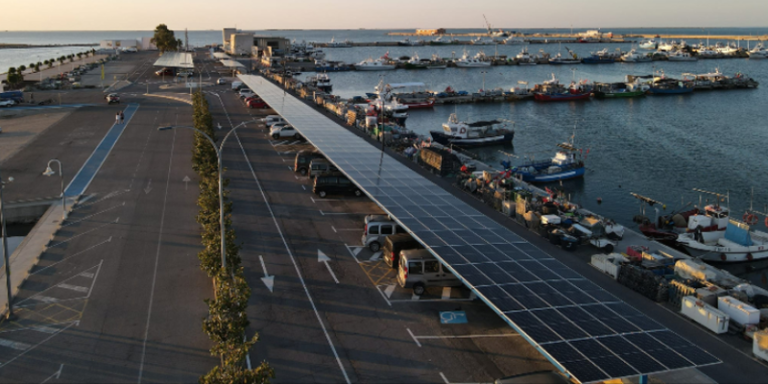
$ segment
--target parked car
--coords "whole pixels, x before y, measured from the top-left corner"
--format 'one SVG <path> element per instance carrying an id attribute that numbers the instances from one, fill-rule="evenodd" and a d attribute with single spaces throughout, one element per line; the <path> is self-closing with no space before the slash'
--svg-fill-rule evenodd
<path id="1" fill-rule="evenodd" d="M 322 154 L 316 150 L 303 150 L 298 152 L 295 158 L 294 167 L 294 172 L 299 172 L 303 177 L 307 175 L 309 171 L 309 165 L 312 160 L 317 159 L 321 159 L 325 157 Z"/>
<path id="2" fill-rule="evenodd" d="M 13 100 L 9 99 L 10 100 L 0 100 L 0 107 L 10 107 L 15 105 L 17 103 Z"/>
<path id="3" fill-rule="evenodd" d="M 243 100 L 246 104 L 250 101 L 253 100 L 262 100 L 259 96 L 255 95 L 247 97 Z"/>
<path id="4" fill-rule="evenodd" d="M 217 78 L 216 84 L 218 85 L 222 85 L 227 83 L 227 80 L 223 78 L 219 78 L 218 80 Z"/>
<path id="5" fill-rule="evenodd" d="M 369 248 L 372 252 L 376 252 L 380 250 L 382 244 L 387 236 L 395 234 L 408 233 L 387 215 L 367 215 L 364 220 L 365 226 L 361 241 L 364 246 Z"/>
<path id="6" fill-rule="evenodd" d="M 179 77 L 190 77 L 194 75 L 194 72 L 190 71 L 181 71 L 177 73 L 178 78 Z"/>
<path id="7" fill-rule="evenodd" d="M 245 100 L 247 98 L 254 96 L 256 96 L 256 94 L 249 90 L 244 90 L 240 92 L 239 97 L 241 100 Z"/>
<path id="8" fill-rule="evenodd" d="M 174 73 L 173 69 L 169 68 L 163 68 L 159 70 L 154 73 L 158 76 L 168 75 L 170 76 L 174 75 Z"/>
<path id="9" fill-rule="evenodd" d="M 311 160 L 309 174 L 310 178 L 317 177 L 323 175 L 338 175 L 338 169 L 326 159 L 318 159 Z"/>
<path id="10" fill-rule="evenodd" d="M 253 109 L 256 108 L 268 108 L 269 106 L 263 100 L 259 99 L 250 99 L 246 104 L 248 107 Z"/>
<path id="11" fill-rule="evenodd" d="M 330 194 L 334 195 L 339 194 L 353 194 L 356 196 L 361 196 L 363 192 L 347 178 L 344 176 L 323 176 L 315 178 L 312 192 L 323 198 Z"/>
<path id="12" fill-rule="evenodd" d="M 399 285 L 404 288 L 412 288 L 415 295 L 420 296 L 425 292 L 427 287 L 434 286 L 446 287 L 461 286 L 463 283 L 454 275 L 449 271 L 427 250 L 423 249 L 417 250 L 404 250 L 400 252 L 397 279 Z"/>
<path id="13" fill-rule="evenodd" d="M 292 137 L 296 139 L 300 139 L 301 137 L 299 133 L 290 125 L 285 125 L 285 126 L 270 128 L 270 134 L 273 139 L 277 139 L 287 137 Z"/>
<path id="14" fill-rule="evenodd" d="M 267 126 L 269 127 L 278 122 L 285 122 L 285 121 L 281 116 L 277 115 L 269 115 L 264 118 L 260 119 L 259 121 L 263 123 Z"/>
<path id="15" fill-rule="evenodd" d="M 397 269 L 399 265 L 399 255 L 402 250 L 423 249 L 423 246 L 409 234 L 405 233 L 386 236 L 382 250 L 382 257 L 386 264 L 391 268 Z"/>
<path id="16" fill-rule="evenodd" d="M 120 103 L 120 99 L 119 95 L 115 93 L 112 93 L 107 95 L 106 94 L 105 98 L 109 105 L 110 104 L 116 103 L 118 104 Z"/>

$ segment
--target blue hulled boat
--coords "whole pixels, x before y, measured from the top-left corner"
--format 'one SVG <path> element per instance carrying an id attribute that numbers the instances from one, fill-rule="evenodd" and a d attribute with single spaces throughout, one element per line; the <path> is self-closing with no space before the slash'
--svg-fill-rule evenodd
<path id="1" fill-rule="evenodd" d="M 535 183 L 545 183 L 581 177 L 585 174 L 585 168 L 584 161 L 580 158 L 581 150 L 574 147 L 572 143 L 562 143 L 557 146 L 561 148 L 551 160 L 536 162 L 532 162 L 519 166 L 513 167 L 510 172 L 519 177 L 524 181 Z"/>

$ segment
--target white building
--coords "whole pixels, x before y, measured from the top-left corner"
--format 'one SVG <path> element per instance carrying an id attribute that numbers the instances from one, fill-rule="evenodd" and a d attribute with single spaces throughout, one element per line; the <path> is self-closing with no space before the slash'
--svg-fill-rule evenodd
<path id="1" fill-rule="evenodd" d="M 222 39 L 223 37 L 222 44 L 224 48 L 224 49 L 228 49 L 230 47 L 231 43 L 231 35 L 238 33 L 236 28 L 224 28 L 222 31 Z"/>
<path id="2" fill-rule="evenodd" d="M 135 48 L 139 48 L 139 41 L 134 39 L 135 40 L 104 40 L 100 41 L 100 49 L 111 49 L 128 48 L 130 47 Z"/>
<path id="3" fill-rule="evenodd" d="M 251 55 L 252 49 L 253 44 L 254 46 L 254 35 L 251 33 L 236 33 L 231 35 L 229 50 L 230 55 Z"/>
<path id="4" fill-rule="evenodd" d="M 143 50 L 156 50 L 158 49 L 155 44 L 154 45 L 151 41 L 152 37 L 142 37 L 140 43 L 140 49 Z"/>

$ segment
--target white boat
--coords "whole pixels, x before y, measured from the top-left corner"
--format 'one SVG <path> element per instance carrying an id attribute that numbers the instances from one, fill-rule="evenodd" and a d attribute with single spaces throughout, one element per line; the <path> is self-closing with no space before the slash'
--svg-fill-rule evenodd
<path id="1" fill-rule="evenodd" d="M 316 87 L 322 91 L 328 93 L 332 92 L 333 85 L 332 84 L 329 77 L 326 73 L 318 73 L 313 79 Z"/>
<path id="2" fill-rule="evenodd" d="M 697 55 L 702 58 L 716 58 L 721 56 L 722 55 L 718 52 L 707 47 L 702 47 L 697 50 Z"/>
<path id="3" fill-rule="evenodd" d="M 518 65 L 525 66 L 530 66 L 537 65 L 537 62 L 535 56 L 531 56 L 528 51 L 527 47 L 524 47 L 520 53 L 515 56 L 516 62 L 517 60 Z"/>
<path id="4" fill-rule="evenodd" d="M 708 241 L 696 237 L 696 232 L 679 235 L 677 241 L 687 249 L 694 257 L 698 257 L 704 260 L 729 263 L 753 261 L 768 258 L 768 233 L 756 230 L 750 230 L 750 225 L 741 220 L 730 219 L 725 231 L 715 233 L 722 235 L 714 241 Z M 753 214 L 745 214 L 744 218 L 752 221 Z"/>
<path id="5" fill-rule="evenodd" d="M 758 43 L 754 48 L 748 51 L 749 58 L 752 59 L 764 59 L 768 58 L 768 49 L 765 49 L 762 43 Z"/>
<path id="6" fill-rule="evenodd" d="M 552 64 L 556 65 L 575 64 L 579 64 L 582 62 L 578 58 L 572 57 L 571 58 L 563 57 L 561 53 L 559 53 L 553 57 L 549 59 L 549 63 Z"/>
<path id="7" fill-rule="evenodd" d="M 668 59 L 670 61 L 697 61 L 696 57 L 690 55 L 689 53 L 681 51 L 675 51 L 670 53 L 669 52 Z"/>
<path id="8" fill-rule="evenodd" d="M 443 131 L 429 131 L 433 140 L 444 145 L 457 145 L 463 147 L 478 147 L 498 145 L 511 145 L 514 137 L 514 130 L 506 128 L 502 122 L 496 120 L 475 122 L 470 123 L 459 121 L 455 113 L 451 113 L 448 122 L 442 125 Z"/>
<path id="9" fill-rule="evenodd" d="M 486 40 L 481 37 L 478 36 L 477 38 L 471 40 L 470 43 L 474 45 L 492 45 L 497 44 L 495 41 L 491 40 Z"/>
<path id="10" fill-rule="evenodd" d="M 484 67 L 490 67 L 491 63 L 482 51 L 478 52 L 474 57 L 469 57 L 468 53 L 465 51 L 462 57 L 455 61 L 456 66 L 461 68 Z"/>
<path id="11" fill-rule="evenodd" d="M 355 65 L 355 70 L 369 71 L 394 70 L 396 66 L 390 59 L 387 54 L 378 59 L 369 58 Z"/>
<path id="12" fill-rule="evenodd" d="M 422 40 L 417 40 L 413 41 L 408 38 L 405 38 L 405 39 L 398 42 L 398 45 L 403 46 L 418 46 L 423 45 L 424 41 Z"/>
<path id="13" fill-rule="evenodd" d="M 333 37 L 331 41 L 327 44 L 327 47 L 332 48 L 348 48 L 352 46 L 348 40 L 346 40 L 343 42 L 339 42 L 335 41 L 335 37 Z"/>
<path id="14" fill-rule="evenodd" d="M 512 36 L 509 36 L 502 41 L 503 44 L 508 45 L 519 45 L 527 43 L 521 38 L 516 37 Z"/>
<path id="15" fill-rule="evenodd" d="M 638 45 L 640 49 L 651 50 L 656 50 L 658 46 L 658 44 L 655 40 L 651 39 L 642 42 Z"/>
<path id="16" fill-rule="evenodd" d="M 716 46 L 715 51 L 716 51 L 721 54 L 726 55 L 732 55 L 738 52 L 738 48 L 736 47 L 732 44 L 722 44 L 718 43 Z"/>
<path id="17" fill-rule="evenodd" d="M 677 42 L 673 41 L 671 42 L 662 42 L 658 44 L 658 50 L 667 52 L 675 50 L 677 46 Z"/>
<path id="18" fill-rule="evenodd" d="M 621 61 L 626 62 L 648 62 L 652 61 L 651 55 L 647 54 L 638 54 L 636 50 L 633 49 L 621 56 Z"/>

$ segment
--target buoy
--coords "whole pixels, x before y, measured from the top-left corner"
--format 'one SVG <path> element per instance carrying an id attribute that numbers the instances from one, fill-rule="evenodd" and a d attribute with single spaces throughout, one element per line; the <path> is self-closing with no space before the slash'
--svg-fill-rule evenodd
<path id="1" fill-rule="evenodd" d="M 600 204 L 602 203 L 602 198 L 600 197 L 597 198 L 597 203 Z"/>
<path id="2" fill-rule="evenodd" d="M 663 210 L 666 210 L 667 207 L 666 204 L 663 204 L 662 206 Z"/>

